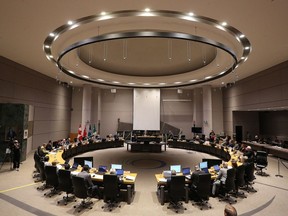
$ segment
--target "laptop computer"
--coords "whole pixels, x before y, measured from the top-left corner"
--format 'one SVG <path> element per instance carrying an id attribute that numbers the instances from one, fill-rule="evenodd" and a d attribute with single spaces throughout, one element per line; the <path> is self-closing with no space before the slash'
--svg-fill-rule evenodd
<path id="1" fill-rule="evenodd" d="M 107 166 L 101 165 L 100 165 L 98 169 L 97 174 L 102 175 L 104 175 L 107 171 Z"/>
<path id="2" fill-rule="evenodd" d="M 71 168 L 69 169 L 72 171 L 78 170 L 77 169 L 79 164 L 75 162 L 74 162 Z"/>
<path id="3" fill-rule="evenodd" d="M 219 165 L 214 165 L 213 167 L 216 172 L 219 172 L 220 168 Z"/>
<path id="4" fill-rule="evenodd" d="M 182 168 L 182 173 L 185 177 L 186 178 L 190 180 L 191 178 L 191 172 L 190 167 L 185 167 L 187 168 Z"/>
<path id="5" fill-rule="evenodd" d="M 119 176 L 123 175 L 124 174 L 124 170 L 122 169 L 116 169 L 116 175 Z"/>

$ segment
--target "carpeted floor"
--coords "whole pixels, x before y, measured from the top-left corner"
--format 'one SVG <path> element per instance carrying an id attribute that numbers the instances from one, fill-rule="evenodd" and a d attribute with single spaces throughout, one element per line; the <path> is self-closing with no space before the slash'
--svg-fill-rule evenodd
<path id="1" fill-rule="evenodd" d="M 180 164 L 184 167 L 188 166 L 192 168 L 204 158 L 215 158 L 206 154 L 187 150 L 167 148 L 167 152 L 157 153 L 135 153 L 127 152 L 125 148 L 107 149 L 86 153 L 79 156 L 93 156 L 94 160 L 94 166 L 105 165 L 110 166 L 111 163 L 121 163 L 124 169 L 139 173 L 136 180 L 136 194 L 131 205 L 122 202 L 121 207 L 111 212 L 106 212 L 102 210 L 103 200 L 94 200 L 93 210 L 85 210 L 79 213 L 75 212 L 73 207 L 74 203 L 71 203 L 66 206 L 62 205 L 57 205 L 57 201 L 61 199 L 63 195 L 56 196 L 49 198 L 44 197 L 44 192 L 35 189 L 42 183 L 33 184 L 32 172 L 34 168 L 33 154 L 27 155 L 27 160 L 22 163 L 19 171 L 10 171 L 10 165 L 5 163 L 0 172 L 0 215 L 6 216 L 11 215 L 79 215 L 111 215 L 109 214 L 130 216 L 135 215 L 147 216 L 156 215 L 174 215 L 175 213 L 167 208 L 167 204 L 161 206 L 157 199 L 156 192 L 157 183 L 155 178 L 155 174 L 160 173 L 172 164 Z M 274 176 L 278 173 L 278 159 L 271 157 L 268 158 L 269 163 L 266 171 L 270 176 L 265 177 L 257 176 L 254 187 L 259 191 L 256 193 L 249 193 L 246 199 L 238 198 L 238 202 L 234 205 L 238 212 L 238 215 L 246 216 L 251 215 L 287 215 L 288 207 L 287 203 L 288 191 L 288 171 L 285 166 L 288 162 L 284 161 L 280 161 L 280 173 L 284 178 Z M 217 198 L 210 198 L 209 202 L 212 206 L 212 209 L 205 209 L 201 211 L 198 207 L 192 206 L 192 203 L 184 204 L 187 210 L 178 214 L 187 215 L 223 215 L 223 210 L 226 203 L 219 202 Z"/>

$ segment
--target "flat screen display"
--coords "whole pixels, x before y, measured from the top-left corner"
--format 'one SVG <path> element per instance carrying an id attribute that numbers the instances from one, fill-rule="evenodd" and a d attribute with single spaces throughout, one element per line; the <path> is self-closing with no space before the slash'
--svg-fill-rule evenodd
<path id="1" fill-rule="evenodd" d="M 116 169 L 114 170 L 121 169 L 122 169 L 122 164 L 111 164 L 111 169 Z"/>
<path id="2" fill-rule="evenodd" d="M 204 162 L 199 163 L 199 165 L 200 169 L 204 169 L 208 168 L 208 162 L 206 161 Z"/>
<path id="3" fill-rule="evenodd" d="M 91 168 L 93 167 L 93 162 L 88 160 L 84 160 L 84 165 L 88 165 L 90 169 Z"/>
<path id="4" fill-rule="evenodd" d="M 171 165 L 170 168 L 171 171 L 174 170 L 178 173 L 182 172 L 181 171 L 181 165 Z"/>

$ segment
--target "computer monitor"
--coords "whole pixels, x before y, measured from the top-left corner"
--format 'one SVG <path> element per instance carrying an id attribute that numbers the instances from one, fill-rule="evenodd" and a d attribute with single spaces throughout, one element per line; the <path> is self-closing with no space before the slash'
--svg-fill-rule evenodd
<path id="1" fill-rule="evenodd" d="M 200 162 L 199 164 L 199 168 L 202 169 L 200 170 L 208 168 L 208 162 L 206 161 L 202 162 Z"/>
<path id="2" fill-rule="evenodd" d="M 75 162 L 82 166 L 82 168 L 85 164 L 85 160 L 90 161 L 92 161 L 92 165 L 93 163 L 93 157 L 74 157 L 74 162 Z"/>
<path id="3" fill-rule="evenodd" d="M 191 173 L 190 167 L 185 167 L 187 168 L 182 168 L 182 171 L 183 175 L 190 175 Z"/>
<path id="4" fill-rule="evenodd" d="M 122 169 L 116 169 L 116 175 L 123 175 L 124 174 L 124 170 Z"/>
<path id="5" fill-rule="evenodd" d="M 122 169 L 122 164 L 111 164 L 111 169 L 116 169 L 114 170 L 118 169 Z"/>
<path id="6" fill-rule="evenodd" d="M 212 159 L 204 158 L 203 157 L 202 162 L 207 161 L 208 163 L 208 168 L 215 166 L 213 165 L 218 165 L 222 164 L 222 160 L 220 159 Z"/>
<path id="7" fill-rule="evenodd" d="M 91 168 L 93 167 L 93 162 L 88 160 L 84 160 L 84 165 L 88 165 L 90 169 Z"/>
<path id="8" fill-rule="evenodd" d="M 171 165 L 170 168 L 171 171 L 174 170 L 178 173 L 182 172 L 181 171 L 181 165 Z"/>

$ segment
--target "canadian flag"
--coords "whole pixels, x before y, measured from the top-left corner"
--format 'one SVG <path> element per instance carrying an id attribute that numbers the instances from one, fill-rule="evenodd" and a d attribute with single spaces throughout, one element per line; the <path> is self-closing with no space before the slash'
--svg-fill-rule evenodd
<path id="1" fill-rule="evenodd" d="M 78 135 L 77 136 L 78 140 L 80 140 L 81 142 L 82 138 L 82 128 L 80 123 L 78 130 Z"/>

